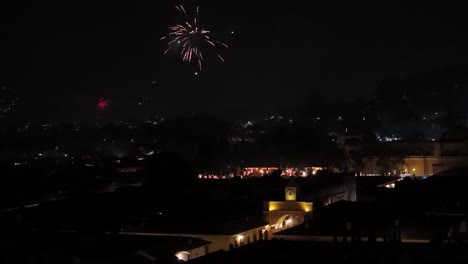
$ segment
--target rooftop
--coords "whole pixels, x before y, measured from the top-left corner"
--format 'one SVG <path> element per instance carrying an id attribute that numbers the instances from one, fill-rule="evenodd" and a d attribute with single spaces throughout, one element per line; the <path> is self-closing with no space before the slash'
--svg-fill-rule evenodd
<path id="1" fill-rule="evenodd" d="M 15 244 L 15 248 L 21 248 L 21 251 L 12 254 L 21 254 L 33 258 L 38 257 L 46 263 L 76 263 L 66 260 L 80 259 L 81 263 L 144 263 L 149 260 L 166 258 L 171 259 L 175 259 L 175 253 L 209 245 L 210 242 L 194 238 L 182 237 L 148 236 L 110 235 L 72 232 L 58 233 L 49 232 L 45 233 L 37 232 L 22 235 L 21 239 L 12 238 L 11 243 Z M 6 249 L 2 246 L 2 251 Z"/>
<path id="2" fill-rule="evenodd" d="M 249 230 L 263 226 L 267 224 L 263 220 L 254 218 L 255 219 L 249 218 L 226 222 L 220 221 L 214 221 L 208 217 L 204 218 L 203 214 L 198 216 L 193 216 L 189 218 L 175 218 L 162 216 L 157 219 L 153 219 L 145 224 L 144 227 L 138 226 L 128 226 L 124 231 L 131 232 L 151 233 L 168 234 L 193 234 L 216 235 L 234 235 Z"/>
<path id="3" fill-rule="evenodd" d="M 387 263 L 390 259 L 400 263 L 465 263 L 467 255 L 464 247 L 458 249 L 436 248 L 423 244 L 404 244 L 397 247 L 382 243 L 373 244 L 361 243 L 350 244 L 321 242 L 306 242 L 279 240 L 273 240 L 269 241 L 261 241 L 228 251 L 220 251 L 192 260 L 191 263 L 226 263 L 304 263 L 308 262 L 327 263 Z"/>
<path id="4" fill-rule="evenodd" d="M 384 185 L 393 183 L 401 179 L 400 177 L 396 176 L 374 176 L 370 177 L 356 177 L 357 186 L 358 190 L 365 190 L 365 189 L 378 187 Z"/>

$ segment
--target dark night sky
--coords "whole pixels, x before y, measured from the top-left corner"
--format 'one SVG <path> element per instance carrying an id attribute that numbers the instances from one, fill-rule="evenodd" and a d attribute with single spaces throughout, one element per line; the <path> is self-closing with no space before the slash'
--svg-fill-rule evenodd
<path id="1" fill-rule="evenodd" d="M 394 1 L 385 4 L 381 1 L 374 5 L 350 3 L 344 4 L 340 1 L 307 1 L 314 3 L 308 5 L 301 1 L 254 1 L 200 1 L 200 23 L 230 47 L 222 52 L 227 62 L 221 63 L 212 57 L 208 59 L 200 76 L 194 77 L 195 65 L 180 62 L 176 57 L 162 54 L 166 44 L 158 39 L 167 33 L 167 27 L 182 19 L 173 6 L 176 2 L 190 7 L 195 1 L 154 1 L 116 1 L 105 3 L 101 1 L 76 1 L 20 3 L 1 7 L 1 82 L 16 88 L 23 99 L 21 114 L 33 118 L 89 118 L 95 116 L 95 104 L 100 96 L 112 99 L 112 107 L 119 113 L 139 113 L 136 106 L 129 106 L 128 102 L 135 98 L 152 97 L 144 111 L 179 114 L 206 113 L 258 113 L 303 107 L 310 103 L 318 91 L 327 101 L 345 101 L 369 95 L 384 78 L 467 62 L 467 32 L 466 9 L 461 6 L 396 5 Z"/>

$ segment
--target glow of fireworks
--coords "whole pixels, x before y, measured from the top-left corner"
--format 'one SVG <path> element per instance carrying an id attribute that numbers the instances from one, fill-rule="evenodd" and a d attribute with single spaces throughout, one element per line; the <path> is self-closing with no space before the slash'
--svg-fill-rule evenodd
<path id="1" fill-rule="evenodd" d="M 161 40 L 168 39 L 168 47 L 165 51 L 164 54 L 173 49 L 180 50 L 180 55 L 183 61 L 189 62 L 196 61 L 200 70 L 202 69 L 202 62 L 204 59 L 203 50 L 205 46 L 211 47 L 214 51 L 219 59 L 224 63 L 224 59 L 217 51 L 219 45 L 228 48 L 227 45 L 210 37 L 210 31 L 199 27 L 198 21 L 199 7 L 196 8 L 196 13 L 193 19 L 189 18 L 184 6 L 180 5 L 174 7 L 184 16 L 185 20 L 184 23 L 175 25 L 169 27 L 169 34 L 161 38 Z"/>
<path id="2" fill-rule="evenodd" d="M 0 87 L 0 119 L 1 119 L 5 118 L 8 112 L 12 111 L 18 102 L 18 98 L 13 96 L 13 92 L 7 87 L 4 86 Z"/>
<path id="3" fill-rule="evenodd" d="M 105 99 L 101 97 L 101 98 L 98 99 L 98 101 L 97 106 L 98 110 L 104 110 L 108 108 L 109 104 L 109 100 Z"/>

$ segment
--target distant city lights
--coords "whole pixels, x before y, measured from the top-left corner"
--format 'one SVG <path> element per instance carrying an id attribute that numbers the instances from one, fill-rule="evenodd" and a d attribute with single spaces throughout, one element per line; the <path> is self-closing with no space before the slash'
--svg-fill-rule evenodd
<path id="1" fill-rule="evenodd" d="M 245 128 L 247 128 L 253 126 L 253 123 L 251 121 L 247 121 L 243 126 Z"/>

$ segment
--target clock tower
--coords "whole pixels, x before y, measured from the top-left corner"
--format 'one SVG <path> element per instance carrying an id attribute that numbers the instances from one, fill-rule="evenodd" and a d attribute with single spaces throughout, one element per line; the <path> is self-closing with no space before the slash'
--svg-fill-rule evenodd
<path id="1" fill-rule="evenodd" d="M 305 217 L 312 215 L 313 203 L 297 200 L 301 198 L 299 195 L 300 187 L 295 178 L 291 178 L 284 188 L 285 192 L 285 198 L 281 201 L 270 201 L 264 204 L 264 220 L 269 223 L 273 233 L 304 223 Z"/>
<path id="2" fill-rule="evenodd" d="M 285 187 L 285 200 L 288 201 L 296 201 L 296 195 L 297 187 Z"/>
<path id="3" fill-rule="evenodd" d="M 290 181 L 285 187 L 285 201 L 296 201 L 297 199 L 297 192 L 298 190 L 297 185 L 294 181 Z"/>

